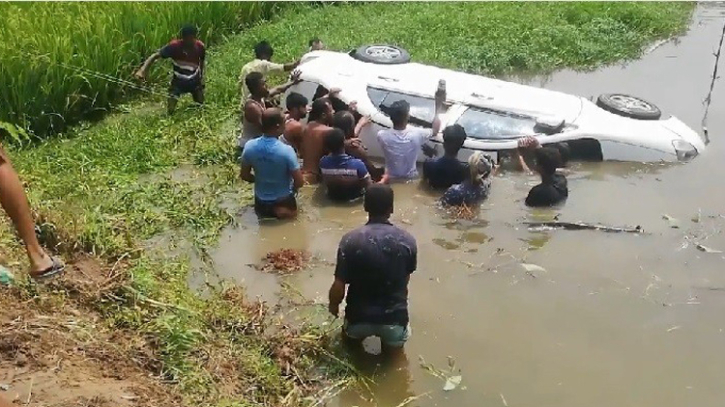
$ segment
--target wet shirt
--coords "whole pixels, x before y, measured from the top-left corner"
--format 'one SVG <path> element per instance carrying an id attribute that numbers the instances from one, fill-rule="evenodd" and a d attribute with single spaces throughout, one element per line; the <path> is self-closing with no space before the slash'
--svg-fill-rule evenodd
<path id="1" fill-rule="evenodd" d="M 360 197 L 364 194 L 366 181 L 370 176 L 363 162 L 346 154 L 337 154 L 335 155 L 327 155 L 320 160 L 320 168 L 323 180 L 327 189 L 328 197 L 333 200 L 342 201 L 348 201 L 356 199 Z"/>
<path id="2" fill-rule="evenodd" d="M 462 205 L 471 206 L 479 204 L 488 197 L 490 190 L 490 180 L 484 180 L 480 184 L 475 184 L 468 180 L 467 180 L 462 183 L 451 186 L 447 189 L 442 198 L 442 204 L 449 206 L 460 206 Z"/>
<path id="3" fill-rule="evenodd" d="M 453 185 L 462 183 L 469 175 L 468 165 L 459 161 L 457 158 L 444 156 L 439 158 L 426 160 L 423 165 L 423 176 L 431 187 L 435 189 L 446 189 Z"/>
<path id="4" fill-rule="evenodd" d="M 193 47 L 189 48 L 185 47 L 183 41 L 178 39 L 171 42 L 159 50 L 159 55 L 163 58 L 172 58 L 174 79 L 184 81 L 194 81 L 201 79 L 201 65 L 205 58 L 205 45 L 197 39 Z"/>
<path id="5" fill-rule="evenodd" d="M 293 192 L 293 181 L 291 173 L 300 168 L 294 149 L 274 137 L 264 136 L 250 140 L 245 144 L 241 159 L 243 164 L 248 164 L 252 166 L 255 178 L 254 187 L 255 198 L 265 202 L 273 202 L 290 196 Z"/>
<path id="6" fill-rule="evenodd" d="M 408 283 L 409 275 L 414 272 L 417 266 L 417 247 L 415 239 L 407 232 L 387 222 L 368 222 L 367 224 L 346 234 L 342 239 L 338 250 L 335 277 L 349 285 L 347 293 L 347 303 L 345 317 L 349 323 L 363 323 L 397 325 L 406 325 L 409 319 L 407 306 L 408 300 Z"/>
<path id="7" fill-rule="evenodd" d="M 531 189 L 527 197 L 525 202 L 527 206 L 536 207 L 541 207 L 552 206 L 562 202 L 568 197 L 568 189 L 567 180 L 564 175 L 556 173 L 552 177 L 551 182 L 539 184 Z"/>
<path id="8" fill-rule="evenodd" d="M 404 130 L 387 129 L 379 131 L 377 135 L 377 139 L 383 151 L 387 171 L 391 178 L 398 179 L 411 179 L 416 178 L 418 174 L 416 166 L 417 158 L 423 144 L 433 135 L 431 130 L 422 129 L 411 127 Z"/>

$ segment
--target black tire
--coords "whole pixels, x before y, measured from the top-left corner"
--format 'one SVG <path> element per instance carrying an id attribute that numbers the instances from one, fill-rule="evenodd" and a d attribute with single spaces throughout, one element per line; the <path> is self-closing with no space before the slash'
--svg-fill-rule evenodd
<path id="1" fill-rule="evenodd" d="M 596 105 L 601 108 L 615 114 L 626 117 L 641 120 L 658 120 L 661 116 L 661 111 L 657 106 L 643 99 L 624 94 L 603 94 L 598 97 Z"/>
<path id="2" fill-rule="evenodd" d="M 374 44 L 360 47 L 351 53 L 352 57 L 363 62 L 386 65 L 403 64 L 410 62 L 411 58 L 407 50 L 396 46 L 384 44 Z"/>

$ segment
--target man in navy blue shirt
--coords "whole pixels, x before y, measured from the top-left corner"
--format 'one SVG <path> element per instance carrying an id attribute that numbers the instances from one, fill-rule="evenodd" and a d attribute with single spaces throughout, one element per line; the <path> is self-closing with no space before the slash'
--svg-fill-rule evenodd
<path id="1" fill-rule="evenodd" d="M 344 132 L 340 129 L 334 128 L 325 135 L 324 142 L 325 149 L 331 153 L 320 160 L 320 168 L 324 184 L 326 185 L 328 197 L 332 200 L 337 201 L 350 201 L 359 198 L 364 194 L 365 188 L 371 184 L 371 179 L 364 163 L 360 160 L 345 153 L 345 137 Z"/>
<path id="2" fill-rule="evenodd" d="M 393 211 L 394 193 L 388 185 L 374 184 L 366 189 L 364 207 L 369 216 L 367 224 L 348 233 L 342 238 L 338 250 L 334 281 L 329 292 L 329 312 L 338 317 L 340 303 L 345 298 L 347 289 L 347 303 L 343 328 L 343 337 L 348 340 L 360 341 L 370 336 L 380 337 L 384 351 L 401 349 L 410 335 L 408 308 L 408 285 L 410 277 L 417 267 L 417 245 L 412 235 L 390 223 L 389 219 Z"/>
<path id="3" fill-rule="evenodd" d="M 462 183 L 468 176 L 469 171 L 467 164 L 460 162 L 457 157 L 459 151 L 462 147 L 467 137 L 465 130 L 461 125 L 455 124 L 445 128 L 443 131 L 443 137 L 444 155 L 439 158 L 426 160 L 423 165 L 423 177 L 433 189 L 446 189 L 453 185 Z"/>

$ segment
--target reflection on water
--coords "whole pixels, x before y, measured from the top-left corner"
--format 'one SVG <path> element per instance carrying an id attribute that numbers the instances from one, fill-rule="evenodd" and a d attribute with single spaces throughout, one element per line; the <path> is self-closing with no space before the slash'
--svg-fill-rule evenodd
<path id="1" fill-rule="evenodd" d="M 449 355 L 457 359 L 466 389 L 443 392 L 441 382 L 410 361 L 390 369 L 373 357 L 362 357 L 355 362 L 376 380 L 370 397 L 347 392 L 331 404 L 341 407 L 368 406 L 395 407 L 410 396 L 431 392 L 411 405 L 451 407 L 488 405 L 535 406 L 574 407 L 720 405 L 725 398 L 725 324 L 722 317 L 725 307 L 724 255 L 699 251 L 696 244 L 725 250 L 724 189 L 715 175 L 725 171 L 725 144 L 716 136 L 725 134 L 725 110 L 724 84 L 716 82 L 709 126 L 713 141 L 706 152 L 689 164 L 575 163 L 571 167 L 569 200 L 560 208 L 529 211 L 522 202 L 537 178 L 509 172 L 493 180 L 491 195 L 474 221 L 454 220 L 442 216 L 435 203 L 437 196 L 413 184 L 394 185 L 396 197 L 393 222 L 412 233 L 419 243 L 418 269 L 410 279 L 410 310 L 413 335 L 405 349 L 411 360 L 444 361 Z M 666 115 L 673 114 L 695 129 L 700 124 L 714 60 L 711 53 L 717 45 L 725 18 L 721 6 L 702 5 L 687 37 L 660 46 L 640 60 L 587 73 L 565 71 L 549 76 L 544 87 L 586 96 L 612 92 L 631 93 L 657 103 Z M 274 301 L 280 288 L 278 278 L 248 267 L 273 249 L 292 248 L 308 250 L 318 258 L 332 263 L 341 235 L 367 221 L 361 203 L 332 206 L 316 188 L 305 188 L 300 199 L 301 217 L 292 223 L 259 225 L 251 211 L 244 212 L 237 227 L 225 231 L 213 258 L 219 276 L 245 284 L 250 295 Z M 558 230 L 530 232 L 524 222 L 557 220 L 623 226 L 643 225 L 647 235 Z M 325 298 L 335 266 L 324 262 L 316 268 L 284 279 L 308 298 Z M 680 220 L 682 227 L 673 230 L 662 217 L 665 213 Z M 538 265 L 545 270 L 527 275 L 520 262 Z M 689 221 L 698 212 L 703 214 L 699 222 Z"/>

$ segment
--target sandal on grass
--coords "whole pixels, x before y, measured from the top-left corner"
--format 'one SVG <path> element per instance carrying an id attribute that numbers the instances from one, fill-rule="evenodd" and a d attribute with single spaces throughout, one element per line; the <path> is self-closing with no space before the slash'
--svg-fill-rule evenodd
<path id="1" fill-rule="evenodd" d="M 52 264 L 51 266 L 45 269 L 38 272 L 31 273 L 31 277 L 36 280 L 40 280 L 49 278 L 57 275 L 62 273 L 65 268 L 65 264 L 57 258 L 51 256 Z"/>

